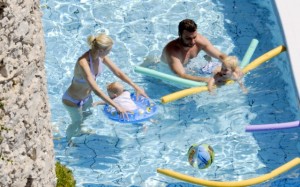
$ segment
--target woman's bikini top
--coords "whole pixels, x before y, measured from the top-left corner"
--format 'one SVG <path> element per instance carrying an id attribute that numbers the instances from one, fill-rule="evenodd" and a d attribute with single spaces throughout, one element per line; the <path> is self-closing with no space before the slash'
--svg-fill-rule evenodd
<path id="1" fill-rule="evenodd" d="M 96 77 L 102 73 L 103 69 L 103 62 L 101 58 L 99 56 L 99 62 L 98 71 L 96 74 L 94 71 L 92 59 L 90 51 L 89 53 L 89 66 L 92 74 L 95 80 L 96 80 Z M 73 80 L 71 81 L 74 81 L 78 83 L 83 83 L 83 84 L 87 83 L 87 80 L 83 78 L 73 77 Z"/>

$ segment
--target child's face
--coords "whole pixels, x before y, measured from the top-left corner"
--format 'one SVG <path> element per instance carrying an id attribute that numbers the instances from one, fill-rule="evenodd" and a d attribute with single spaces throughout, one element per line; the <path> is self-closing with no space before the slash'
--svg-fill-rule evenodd
<path id="1" fill-rule="evenodd" d="M 228 68 L 222 66 L 221 70 L 219 75 L 225 78 L 230 78 L 231 77 L 233 73 L 232 69 Z"/>
<path id="2" fill-rule="evenodd" d="M 115 94 L 110 91 L 108 91 L 108 94 L 111 99 L 115 98 L 116 96 L 116 94 Z"/>
<path id="3" fill-rule="evenodd" d="M 124 91 L 124 87 L 120 84 L 118 83 L 114 83 L 116 84 L 111 84 L 113 85 L 108 86 L 107 91 L 108 94 L 111 99 L 112 99 L 118 96 Z"/>

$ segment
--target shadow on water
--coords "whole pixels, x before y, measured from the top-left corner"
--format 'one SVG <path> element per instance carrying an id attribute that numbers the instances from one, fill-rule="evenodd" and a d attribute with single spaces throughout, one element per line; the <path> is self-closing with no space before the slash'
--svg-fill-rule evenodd
<path id="1" fill-rule="evenodd" d="M 272 13 L 265 7 L 261 6 L 261 2 L 253 1 L 246 1 L 230 0 L 225 2 L 217 0 L 212 0 L 217 6 L 218 4 L 219 11 L 222 11 L 225 21 L 224 26 L 227 31 L 228 35 L 231 36 L 233 42 L 235 47 L 232 52 L 232 54 L 237 55 L 237 53 L 240 60 L 246 51 L 252 39 L 255 38 L 260 42 L 255 51 L 253 55 L 252 60 L 256 58 L 267 51 L 283 43 L 280 40 L 279 43 L 273 43 L 274 40 L 269 39 L 274 35 L 274 28 L 269 28 L 275 24 L 274 21 L 269 19 Z M 279 27 L 275 28 L 279 33 Z M 271 2 L 268 1 L 269 6 L 271 6 Z"/>
<path id="2" fill-rule="evenodd" d="M 63 164 L 66 164 L 71 167 L 75 167 L 76 166 L 89 168 L 93 169 L 97 169 L 104 170 L 111 167 L 111 165 L 118 164 L 119 156 L 121 150 L 118 148 L 118 144 L 120 141 L 117 137 L 113 137 L 103 136 L 95 134 L 87 134 L 77 137 L 73 137 L 68 143 L 65 138 L 54 141 L 55 145 L 55 150 L 59 151 L 61 150 L 65 152 L 65 155 L 70 159 L 63 160 Z M 56 159 L 60 162 L 60 157 Z"/>
<path id="3" fill-rule="evenodd" d="M 250 86 L 250 90 L 247 96 L 248 104 L 251 108 L 251 112 L 256 114 L 255 118 L 251 120 L 251 124 L 260 124 L 279 123 L 293 121 L 297 118 L 297 109 L 294 98 L 290 98 L 288 86 L 284 77 L 286 75 L 288 81 L 292 82 L 291 78 L 286 72 L 283 76 L 283 71 L 290 71 L 286 54 L 285 52 L 263 64 L 258 68 L 254 70 L 246 76 L 245 81 L 246 86 Z M 260 42 L 251 60 L 256 58 L 274 48 L 284 44 L 282 35 L 272 12 L 255 1 L 242 1 L 232 0 L 224 2 L 216 0 L 213 0 L 214 3 L 219 5 L 224 14 L 224 19 L 230 21 L 224 23 L 226 30 L 233 40 L 234 44 L 233 54 L 240 54 L 239 58 L 241 59 L 249 44 L 254 37 Z M 260 159 L 267 167 L 257 172 L 264 174 L 282 165 L 296 157 L 300 157 L 300 153 L 296 146 L 300 141 L 299 135 L 300 129 L 296 128 L 293 129 L 253 133 L 253 136 L 260 148 L 258 155 Z M 271 186 L 282 186 L 279 184 L 286 184 L 283 186 L 292 186 L 300 182 L 299 175 L 299 169 L 289 172 L 283 175 L 294 183 L 292 184 L 283 183 L 284 178 L 280 177 L 270 182 Z M 267 6 L 272 6 L 272 1 L 266 2 Z"/>
<path id="4" fill-rule="evenodd" d="M 196 186 L 191 184 L 179 182 L 180 183 L 175 183 L 169 184 L 165 187 L 197 187 L 198 185 Z M 91 184 L 87 183 L 82 185 L 85 187 L 118 187 L 116 186 L 109 185 L 97 184 Z M 128 186 L 131 187 L 138 187 L 140 186 L 131 185 L 133 186 Z"/>
<path id="5" fill-rule="evenodd" d="M 198 185 L 196 186 L 191 184 L 180 182 L 178 183 L 172 183 L 167 185 L 166 187 L 197 187 Z M 82 185 L 85 187 L 118 187 L 116 186 L 111 185 L 95 184 L 91 184 L 87 183 Z M 141 187 L 139 186 L 131 185 L 133 186 L 128 186 L 131 187 Z"/>
<path id="6" fill-rule="evenodd" d="M 177 183 L 171 183 L 166 186 L 167 187 L 196 187 L 200 185 L 195 186 L 197 185 L 193 185 L 188 183 L 179 182 Z"/>
<path id="7" fill-rule="evenodd" d="M 83 184 L 83 187 L 117 187 L 119 186 L 108 185 L 100 184 L 96 184 L 87 183 Z"/>

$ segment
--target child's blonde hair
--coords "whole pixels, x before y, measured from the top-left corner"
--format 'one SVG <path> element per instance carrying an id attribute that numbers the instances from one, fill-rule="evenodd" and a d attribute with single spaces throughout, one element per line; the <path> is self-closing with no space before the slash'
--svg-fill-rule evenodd
<path id="1" fill-rule="evenodd" d="M 114 83 L 110 83 L 107 87 L 107 91 L 114 94 L 119 95 L 124 91 L 124 88 L 122 84 L 118 82 L 112 82 Z"/>
<path id="2" fill-rule="evenodd" d="M 226 56 L 228 57 L 224 58 L 223 63 L 224 61 L 223 65 L 224 64 L 226 68 L 231 68 L 229 69 L 235 70 L 238 66 L 238 58 L 235 56 Z"/>

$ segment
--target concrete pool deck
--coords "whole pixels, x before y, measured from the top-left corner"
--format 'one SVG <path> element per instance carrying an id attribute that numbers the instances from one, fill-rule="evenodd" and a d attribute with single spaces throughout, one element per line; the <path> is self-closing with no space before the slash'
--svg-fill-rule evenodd
<path id="1" fill-rule="evenodd" d="M 300 5 L 300 1 L 290 0 L 274 0 L 274 3 L 277 9 L 281 23 L 285 39 L 287 50 L 288 55 L 290 59 L 293 74 L 297 91 L 298 97 L 298 106 L 300 106 L 300 54 L 299 56 L 300 50 L 300 24 L 299 24 L 295 21 L 300 17 L 300 13 L 299 9 Z"/>

